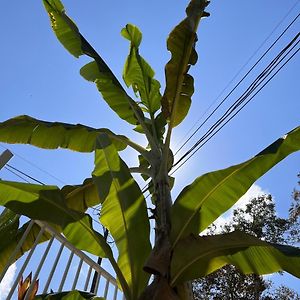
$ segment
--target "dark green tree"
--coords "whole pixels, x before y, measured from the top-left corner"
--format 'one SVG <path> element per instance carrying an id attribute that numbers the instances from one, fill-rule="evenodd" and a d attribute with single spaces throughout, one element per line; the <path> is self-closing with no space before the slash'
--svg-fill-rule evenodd
<path id="1" fill-rule="evenodd" d="M 285 219 L 277 216 L 275 204 L 271 195 L 263 195 L 252 199 L 244 208 L 238 208 L 234 210 L 232 220 L 218 228 L 214 225 L 210 227 L 209 231 L 210 235 L 220 230 L 223 234 L 238 230 L 248 233 L 271 243 L 289 244 L 293 241 L 299 239 L 299 227 L 296 235 L 297 226 L 290 217 Z M 282 286 L 272 290 L 272 282 L 258 275 L 254 274 L 245 275 L 240 272 L 236 266 L 228 265 L 203 278 L 197 280 L 193 283 L 195 300 L 209 299 L 213 300 L 222 299 L 231 300 L 244 299 L 252 300 L 265 299 L 282 299 L 277 296 L 283 292 L 289 290 L 287 295 L 294 295 L 298 296 L 296 292 L 288 289 L 288 287 Z M 297 299 L 290 296 L 284 299 Z M 293 202 L 292 208 L 295 207 Z"/>

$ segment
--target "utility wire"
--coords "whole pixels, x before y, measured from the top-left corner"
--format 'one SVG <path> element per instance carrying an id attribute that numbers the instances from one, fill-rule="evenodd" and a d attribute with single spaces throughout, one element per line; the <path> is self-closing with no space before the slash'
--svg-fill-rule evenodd
<path id="1" fill-rule="evenodd" d="M 299 43 L 299 39 L 300 33 L 298 33 L 279 53 L 268 65 L 256 78 L 245 91 L 209 129 L 173 166 L 172 169 L 178 166 L 176 169 L 172 171 L 170 175 L 174 174 L 181 167 L 201 148 L 214 136 L 231 120 L 263 89 L 278 73 L 298 52 L 300 48 L 299 48 L 276 70 L 276 69 L 294 49 Z M 141 192 L 145 193 L 149 188 L 148 182 Z M 147 198 L 151 195 L 149 193 L 146 198 Z M 275 69 L 276 71 L 273 73 Z"/>
<path id="2" fill-rule="evenodd" d="M 36 182 L 39 184 L 44 185 L 45 185 L 44 183 L 33 177 L 24 172 L 23 172 L 15 167 L 11 166 L 13 165 L 7 164 L 6 163 L 6 169 L 8 169 L 7 167 L 8 167 L 16 172 L 17 172 Z"/>
<path id="3" fill-rule="evenodd" d="M 260 62 L 270 51 L 282 37 L 287 31 L 296 21 L 299 18 L 300 14 L 300 12 L 289 24 L 283 31 L 276 39 L 260 57 L 252 66 L 233 88 L 217 106 L 206 118 L 193 132 L 190 136 L 176 151 L 174 155 L 177 155 L 179 152 L 193 137 L 206 123 L 212 116 L 224 103 L 248 76 L 252 71 Z M 223 90 L 215 100 L 212 105 L 208 108 L 204 114 L 200 119 L 198 119 L 196 123 L 198 123 L 200 120 L 206 113 L 215 103 L 227 88 L 233 81 L 238 75 L 241 72 L 239 71 L 230 82 Z M 269 36 L 258 49 L 251 57 L 241 69 L 242 70 L 248 63 L 269 38 Z M 270 35 L 274 32 L 279 25 L 277 25 Z M 291 9 L 288 14 L 290 13 L 290 12 L 296 5 Z"/>
<path id="4" fill-rule="evenodd" d="M 45 174 L 46 174 L 57 181 L 61 183 L 66 185 L 68 183 L 66 183 L 52 174 L 42 168 L 25 158 L 14 151 L 10 151 L 12 150 L 9 151 L 15 155 L 13 156 L 15 156 L 21 159 L 33 167 L 37 169 Z M 0 144 L 0 147 L 4 149 L 8 149 L 7 148 Z"/>
<path id="5" fill-rule="evenodd" d="M 22 176 L 20 175 L 16 172 L 10 169 L 6 166 L 4 166 L 5 169 L 13 174 L 24 181 L 28 183 L 32 183 L 26 179 Z"/>
<path id="6" fill-rule="evenodd" d="M 285 61 L 269 79 L 265 83 L 264 81 L 275 69 L 289 54 L 298 44 L 300 40 L 296 41 L 299 37 L 300 33 L 298 33 L 293 39 L 277 56 L 253 82 L 247 90 L 230 107 L 222 116 L 218 121 L 213 124 L 210 128 L 189 150 L 174 164 L 173 168 L 179 165 L 171 174 L 173 174 L 204 145 L 239 112 L 247 104 L 269 83 L 288 62 L 299 52 L 299 48 Z M 247 98 L 262 84 L 262 85 L 248 100 Z M 281 56 L 290 48 L 293 43 L 295 44 L 282 58 Z"/>

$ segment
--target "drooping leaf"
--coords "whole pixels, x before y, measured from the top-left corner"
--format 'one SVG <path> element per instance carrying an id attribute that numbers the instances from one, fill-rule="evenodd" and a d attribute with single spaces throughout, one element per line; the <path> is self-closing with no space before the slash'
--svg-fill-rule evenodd
<path id="1" fill-rule="evenodd" d="M 180 240 L 174 249 L 171 267 L 171 285 L 175 285 L 179 283 L 202 277 L 203 277 L 228 264 L 235 265 L 242 273 L 247 274 L 253 273 L 261 275 L 277 272 L 281 270 L 286 271 L 295 276 L 300 277 L 300 249 L 295 247 L 273 244 L 265 242 L 255 237 L 240 231 L 236 231 L 231 233 L 212 236 L 190 236 L 184 239 Z"/>
<path id="2" fill-rule="evenodd" d="M 84 180 L 83 184 L 79 185 L 67 185 L 62 188 L 62 193 L 66 201 L 66 205 L 72 209 L 77 211 L 84 212 L 89 208 L 97 205 L 102 203 L 103 200 L 99 198 L 98 190 L 91 178 L 89 178 Z"/>
<path id="3" fill-rule="evenodd" d="M 114 146 L 106 135 L 100 135 L 97 140 L 97 148 L 95 152 L 95 168 L 93 172 L 93 178 L 99 190 L 100 197 L 104 199 L 102 206 L 100 219 L 102 224 L 109 230 L 115 241 L 119 251 L 118 264 L 130 288 L 132 299 L 136 299 L 145 287 L 148 281 L 149 277 L 142 269 L 151 248 L 149 240 L 149 222 L 145 200 L 141 191 L 131 175 L 127 166 L 119 156 Z"/>
<path id="4" fill-rule="evenodd" d="M 132 124 L 136 125 L 137 121 L 133 111 L 130 104 L 134 106 L 137 111 L 139 111 L 141 117 L 143 118 L 143 114 L 141 110 L 136 103 L 132 100 L 121 86 L 121 85 L 115 83 L 111 76 L 101 70 L 97 62 L 94 61 L 87 64 L 81 68 L 80 72 L 81 76 L 87 80 L 95 83 L 98 89 L 101 93 L 104 99 L 108 104 L 119 116 L 121 118 Z"/>
<path id="5" fill-rule="evenodd" d="M 8 244 L 9 244 L 10 239 L 16 235 L 18 230 L 19 224 L 19 220 L 20 216 L 16 214 L 12 211 L 8 209 L 4 209 L 0 216 L 0 250 Z"/>
<path id="6" fill-rule="evenodd" d="M 162 100 L 162 106 L 163 112 L 166 118 L 170 123 L 170 126 L 175 127 L 184 119 L 188 112 L 191 104 L 191 97 L 194 92 L 194 80 L 192 76 L 188 74 L 189 69 L 191 65 L 195 65 L 198 57 L 195 48 L 195 44 L 197 40 L 196 32 L 200 19 L 209 15 L 204 10 L 209 2 L 206 0 L 192 0 L 186 10 L 187 17 L 172 30 L 167 41 L 167 48 L 171 53 L 171 59 L 166 65 L 165 70 L 166 82 L 166 86 Z"/>
<path id="7" fill-rule="evenodd" d="M 0 242 L 0 274 L 1 274 L 13 252 L 16 248 L 18 243 L 29 225 L 29 221 L 20 228 L 9 236 L 5 240 L 1 239 Z M 40 230 L 40 226 L 34 224 L 31 228 L 27 236 L 12 262 L 13 263 L 19 259 L 24 253 L 31 249 Z M 52 237 L 45 231 L 40 238 L 40 243 L 48 240 Z"/>
<path id="8" fill-rule="evenodd" d="M 127 24 L 125 28 L 123 28 L 121 32 L 122 36 L 130 41 L 130 52 L 127 58 L 123 72 L 123 78 L 127 86 L 131 86 L 136 94 L 138 92 L 142 102 L 146 107 L 148 112 L 152 115 L 160 108 L 160 102 L 161 98 L 160 89 L 160 83 L 154 79 L 154 72 L 150 65 L 140 56 L 139 51 L 139 46 L 141 42 L 142 38 L 142 34 L 139 29 L 135 26 L 131 24 Z"/>
<path id="9" fill-rule="evenodd" d="M 6 208 L 0 217 L 0 272 L 1 272 L 17 244 L 20 240 L 29 224 L 29 222 L 25 223 L 22 227 L 18 229 L 19 221 L 18 223 L 19 216 L 12 211 L 7 209 Z M 100 203 L 97 190 L 91 179 L 86 179 L 82 185 L 68 186 L 64 186 L 62 189 L 62 194 L 65 200 L 66 206 L 72 210 L 83 213 L 89 208 Z M 40 227 L 35 223 L 30 230 L 28 235 L 16 256 L 14 262 L 33 246 L 35 238 L 40 230 Z M 41 243 L 50 239 L 51 235 L 44 231 L 40 240 Z M 62 231 L 61 226 L 55 226 L 55 230 L 58 232 Z M 75 222 L 74 228 L 78 227 Z M 86 251 L 90 251 L 87 247 Z"/>
<path id="10" fill-rule="evenodd" d="M 108 129 L 97 129 L 79 124 L 76 125 L 58 122 L 49 122 L 36 119 L 29 116 L 23 115 L 24 116 L 19 116 L 0 123 L 0 141 L 7 143 L 17 143 L 28 144 L 47 149 L 52 149 L 63 148 L 81 152 L 92 152 L 95 148 L 95 140 L 99 133 L 106 133 L 110 135 L 114 144 L 119 151 L 126 148 L 126 137 L 116 135 Z"/>
<path id="11" fill-rule="evenodd" d="M 66 204 L 62 194 L 58 188 L 54 186 L 47 186 L 32 184 L 4 181 L 0 180 L 0 205 L 5 206 L 16 213 L 25 215 L 32 219 L 40 220 L 56 224 L 60 226 L 64 227 L 69 223 L 80 220 L 83 216 L 83 214 L 77 211 L 70 209 Z"/>
<path id="12" fill-rule="evenodd" d="M 71 223 L 66 226 L 63 231 L 64 234 L 68 240 L 72 245 L 76 246 L 77 249 L 86 251 L 99 257 L 108 257 L 110 254 L 112 257 L 112 253 L 111 249 L 105 240 L 103 236 L 94 230 L 93 231 L 92 220 L 90 216 L 86 214 L 84 218 L 82 218 L 80 222 Z M 92 230 L 87 230 L 88 227 Z M 81 226 L 84 224 L 86 226 Z"/>
<path id="13" fill-rule="evenodd" d="M 92 69 L 88 63 L 81 71 L 82 77 L 95 77 L 93 81 L 95 82 L 104 99 L 113 110 L 123 119 L 130 123 L 135 125 L 138 123 L 134 110 L 142 116 L 144 115 L 137 104 L 129 97 L 116 77 L 105 62 L 81 34 L 73 21 L 66 15 L 62 3 L 58 0 L 43 0 L 46 9 L 49 15 L 53 30 L 58 39 L 69 52 L 76 57 L 83 55 L 86 55 L 94 59 L 93 65 Z M 94 69 L 97 69 L 96 78 Z"/>
<path id="14" fill-rule="evenodd" d="M 174 245 L 180 239 L 192 233 L 197 234 L 201 232 L 222 214 L 235 204 L 246 192 L 255 181 L 288 155 L 296 151 L 300 150 L 300 127 L 298 127 L 275 142 L 254 157 L 240 164 L 221 170 L 205 174 L 199 177 L 190 185 L 185 187 L 177 198 L 172 208 L 172 230 L 171 237 Z"/>
<path id="15" fill-rule="evenodd" d="M 104 256 L 109 259 L 117 275 L 125 294 L 128 295 L 128 286 L 117 264 L 114 259 L 113 254 L 111 249 L 102 236 L 92 228 L 91 222 L 83 212 L 75 210 L 67 206 L 67 202 L 64 198 L 63 194 L 57 187 L 4 181 L 0 180 L 0 205 L 4 206 L 17 213 L 25 215 L 32 219 L 44 221 L 48 223 L 52 223 L 62 228 L 66 236 L 74 246 L 87 251 L 96 252 L 100 256 Z M 88 238 L 88 240 L 82 241 L 78 240 L 74 233 Z M 97 242 L 99 249 L 95 250 Z"/>

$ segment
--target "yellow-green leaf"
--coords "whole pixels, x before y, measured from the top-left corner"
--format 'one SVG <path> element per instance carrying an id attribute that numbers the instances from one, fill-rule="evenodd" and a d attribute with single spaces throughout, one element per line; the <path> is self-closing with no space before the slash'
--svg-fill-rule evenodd
<path id="1" fill-rule="evenodd" d="M 295 276 L 300 277 L 300 249 L 295 247 L 268 243 L 246 233 L 236 231 L 231 233 L 212 236 L 190 236 L 180 241 L 174 249 L 171 266 L 171 285 L 175 286 L 177 284 L 198 278 L 203 277 L 228 264 L 235 265 L 242 273 L 247 274 L 253 273 L 261 275 L 281 271 L 285 271 Z"/>
<path id="2" fill-rule="evenodd" d="M 221 170 L 205 174 L 197 178 L 194 182 L 183 189 L 177 198 L 172 208 L 172 230 L 171 237 L 174 245 L 182 238 L 192 233 L 197 234 L 207 228 L 210 224 L 231 207 L 242 197 L 255 181 L 288 155 L 296 151 L 300 150 L 300 127 L 297 128 L 276 141 L 254 157 L 240 164 Z"/>
<path id="3" fill-rule="evenodd" d="M 192 0 L 186 10 L 187 17 L 174 28 L 167 41 L 167 47 L 171 54 L 171 59 L 166 65 L 165 69 L 166 81 L 166 87 L 162 99 L 162 106 L 163 112 L 166 118 L 170 123 L 170 126 L 174 127 L 181 123 L 187 114 L 191 104 L 191 97 L 194 91 L 193 77 L 188 74 L 189 68 L 197 62 L 197 54 L 195 48 L 197 37 L 196 33 L 200 19 L 209 15 L 204 10 L 209 2 L 206 0 Z"/>
<path id="4" fill-rule="evenodd" d="M 51 149 L 63 148 L 80 152 L 90 152 L 94 151 L 96 138 L 99 133 L 106 133 L 110 135 L 114 144 L 119 151 L 126 148 L 126 139 L 124 136 L 116 135 L 108 129 L 103 128 L 97 129 L 79 124 L 74 125 L 60 122 L 49 122 L 36 119 L 29 116 L 23 115 L 5 121 L 0 124 L 0 141 L 7 143 L 17 143 L 34 145 L 40 148 Z"/>
<path id="5" fill-rule="evenodd" d="M 119 251 L 118 264 L 129 286 L 131 293 L 131 298 L 136 299 L 146 286 L 150 276 L 143 271 L 143 266 L 149 254 L 151 247 L 149 239 L 149 224 L 146 203 L 142 193 L 139 187 L 131 175 L 129 170 L 125 163 L 119 156 L 114 146 L 105 134 L 98 136 L 97 144 L 97 148 L 95 152 L 95 168 L 93 172 L 93 179 L 98 188 L 100 198 L 104 199 L 102 206 L 100 220 L 103 225 L 109 230 L 115 241 Z"/>

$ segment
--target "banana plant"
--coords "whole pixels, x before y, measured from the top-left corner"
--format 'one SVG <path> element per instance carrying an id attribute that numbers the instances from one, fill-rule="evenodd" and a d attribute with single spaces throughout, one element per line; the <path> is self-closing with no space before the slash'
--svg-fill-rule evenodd
<path id="1" fill-rule="evenodd" d="M 201 175 L 181 191 L 175 201 L 171 196 L 172 179 L 169 174 L 173 164 L 173 156 L 170 146 L 173 128 L 179 125 L 188 114 L 194 89 L 194 80 L 188 71 L 197 61 L 196 43 L 198 24 L 209 15 L 205 10 L 210 1 L 204 0 L 191 0 L 186 9 L 186 16 L 171 32 L 167 40 L 167 48 L 172 56 L 165 66 L 166 81 L 163 93 L 152 68 L 140 54 L 139 47 L 142 41 L 142 34 L 136 26 L 128 24 L 121 30 L 121 34 L 129 43 L 129 54 L 126 60 L 123 73 L 124 85 L 120 82 L 100 55 L 83 36 L 74 22 L 68 16 L 60 0 L 43 0 L 53 31 L 60 42 L 70 54 L 77 58 L 85 55 L 91 61 L 80 69 L 83 78 L 95 84 L 105 102 L 120 118 L 146 137 L 147 145 L 140 145 L 121 134 L 117 134 L 106 128 L 93 128 L 79 124 L 53 123 L 26 116 L 19 116 L 0 123 L 0 142 L 28 144 L 47 149 L 63 148 L 80 152 L 93 152 L 95 156 L 94 167 L 89 178 L 77 186 L 56 187 L 0 180 L 0 205 L 7 207 L 0 219 L 0 269 L 4 264 L 7 256 L 27 226 L 18 229 L 18 216 L 23 215 L 52 224 L 77 248 L 109 260 L 116 274 L 119 286 L 127 300 L 146 299 L 190 299 L 190 281 L 209 274 L 227 264 L 234 264 L 243 273 L 266 274 L 283 270 L 300 278 L 300 248 L 268 243 L 250 235 L 238 231 L 221 235 L 210 236 L 200 235 L 204 230 L 238 201 L 257 179 L 290 154 L 300 149 L 300 126 L 294 129 L 249 160 L 225 169 Z M 99 221 L 108 229 L 117 247 L 117 256 L 102 235 L 94 229 L 87 209 L 100 203 L 102 207 Z M 147 203 L 142 190 L 131 174 L 136 171 L 147 181 L 153 204 L 150 215 L 147 209 Z M 140 162 L 139 166 L 128 166 L 118 153 L 128 147 L 135 150 Z M 32 238 L 30 234 L 17 257 L 32 247 Z M 150 242 L 150 218 L 155 220 L 155 242 Z M 69 299 L 84 299 L 84 295 L 73 291 Z M 67 299 L 65 294 L 55 294 L 55 299 Z M 133 89 L 136 99 L 129 95 L 128 88 Z M 44 295 L 37 299 L 52 299 L 50 295 Z"/>

